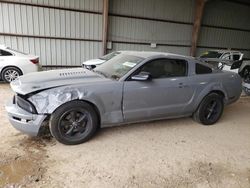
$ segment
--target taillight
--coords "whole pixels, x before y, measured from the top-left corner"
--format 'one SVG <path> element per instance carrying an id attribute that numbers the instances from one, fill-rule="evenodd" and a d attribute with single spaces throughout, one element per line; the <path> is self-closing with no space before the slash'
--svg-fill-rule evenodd
<path id="1" fill-rule="evenodd" d="M 30 59 L 30 61 L 34 64 L 39 64 L 39 58 L 35 58 L 37 59 Z"/>

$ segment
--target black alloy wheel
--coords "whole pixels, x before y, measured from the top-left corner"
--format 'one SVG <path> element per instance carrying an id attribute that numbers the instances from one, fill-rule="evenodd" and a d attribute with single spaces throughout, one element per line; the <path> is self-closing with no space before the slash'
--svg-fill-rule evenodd
<path id="1" fill-rule="evenodd" d="M 59 128 L 60 134 L 61 134 L 66 137 L 73 138 L 75 138 L 83 136 L 87 130 L 88 127 L 87 126 L 88 122 L 91 121 L 90 114 L 84 110 L 75 108 L 67 111 L 61 116 L 58 122 L 60 124 Z"/>
<path id="2" fill-rule="evenodd" d="M 223 112 L 224 106 L 223 100 L 223 96 L 220 95 L 216 93 L 211 93 L 208 95 L 203 99 L 195 113 L 193 115 L 194 120 L 203 124 L 204 125 L 211 125 L 217 122 L 220 118 Z"/>
<path id="3" fill-rule="evenodd" d="M 93 136 L 97 129 L 98 125 L 98 117 L 96 112 L 93 107 L 89 104 L 83 101 L 72 101 L 64 104 L 57 109 L 51 116 L 50 123 L 49 123 L 51 134 L 60 142 L 67 145 L 72 145 L 79 144 L 85 142 L 91 138 Z"/>

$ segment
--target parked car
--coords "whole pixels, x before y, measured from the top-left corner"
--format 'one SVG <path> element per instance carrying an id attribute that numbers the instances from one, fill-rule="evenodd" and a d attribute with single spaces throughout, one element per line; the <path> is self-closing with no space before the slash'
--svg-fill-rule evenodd
<path id="1" fill-rule="evenodd" d="M 199 59 L 203 59 L 207 62 L 214 64 L 220 69 L 222 70 L 234 72 L 238 73 L 242 78 L 243 80 L 242 86 L 244 91 L 247 95 L 250 95 L 250 59 L 248 59 L 244 58 L 244 54 L 238 51 L 222 50 L 216 50 L 214 51 L 208 51 L 201 55 Z"/>
<path id="2" fill-rule="evenodd" d="M 235 73 L 212 69 L 193 58 L 168 53 L 150 52 L 123 51 L 103 64 L 97 67 L 92 71 L 82 68 L 59 70 L 46 71 L 37 73 L 33 73 L 20 77 L 15 81 L 11 83 L 11 87 L 15 94 L 14 99 L 5 106 L 8 113 L 11 124 L 17 129 L 31 135 L 38 135 L 48 121 L 51 134 L 60 142 L 64 144 L 79 144 L 88 140 L 92 137 L 99 127 L 105 127 L 136 122 L 173 118 L 193 116 L 194 120 L 204 125 L 211 125 L 217 122 L 223 113 L 224 106 L 237 101 L 241 93 L 241 79 L 239 75 Z"/>
<path id="3" fill-rule="evenodd" d="M 116 52 L 112 52 L 97 59 L 94 59 L 86 61 L 82 63 L 82 67 L 90 70 L 94 69 L 97 65 L 98 66 L 114 57 L 119 54 L 121 53 L 118 51 L 114 51 Z"/>
<path id="4" fill-rule="evenodd" d="M 216 64 L 220 69 L 234 72 L 238 73 L 238 71 L 239 67 L 235 68 L 234 66 L 232 69 L 232 64 L 236 61 L 240 61 L 244 58 L 243 57 L 244 54 L 238 51 L 222 50 L 212 50 L 204 53 L 199 57 L 203 59 L 204 59 L 209 62 L 209 61 L 213 63 L 218 63 Z M 225 60 L 225 62 L 221 61 L 221 62 L 217 60 Z M 215 61 L 216 60 L 218 61 Z"/>
<path id="5" fill-rule="evenodd" d="M 16 79 L 20 76 L 31 72 L 35 72 L 39 70 L 39 57 L 34 55 L 30 55 L 10 48 L 2 45 L 0 45 L 0 76 L 1 80 L 3 80 L 7 82 L 10 82 Z"/>

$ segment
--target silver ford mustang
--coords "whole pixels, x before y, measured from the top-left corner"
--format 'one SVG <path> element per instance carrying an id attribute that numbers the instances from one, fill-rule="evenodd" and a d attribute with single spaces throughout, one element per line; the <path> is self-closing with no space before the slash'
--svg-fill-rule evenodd
<path id="1" fill-rule="evenodd" d="M 5 106 L 8 113 L 11 124 L 17 129 L 21 131 L 34 136 L 39 134 L 44 127 L 48 126 L 51 133 L 58 141 L 64 144 L 79 144 L 88 140 L 92 137 L 99 127 L 105 127 L 144 121 L 191 116 L 198 122 L 205 125 L 211 125 L 218 121 L 223 111 L 224 105 L 235 102 L 240 97 L 241 91 L 241 79 L 237 74 L 214 69 L 204 64 L 193 58 L 168 53 L 148 52 L 122 51 L 120 54 L 91 71 L 86 69 L 81 68 L 60 70 L 55 70 L 30 74 L 22 76 L 10 84 L 15 94 L 14 99 Z"/>

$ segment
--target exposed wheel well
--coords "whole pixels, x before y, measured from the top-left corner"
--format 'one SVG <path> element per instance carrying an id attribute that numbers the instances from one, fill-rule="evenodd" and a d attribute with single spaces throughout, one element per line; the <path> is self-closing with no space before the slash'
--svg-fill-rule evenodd
<path id="1" fill-rule="evenodd" d="M 223 97 L 224 100 L 225 96 L 224 92 L 223 92 L 219 90 L 214 90 L 212 91 L 208 94 L 213 93 L 215 93 Z"/>

